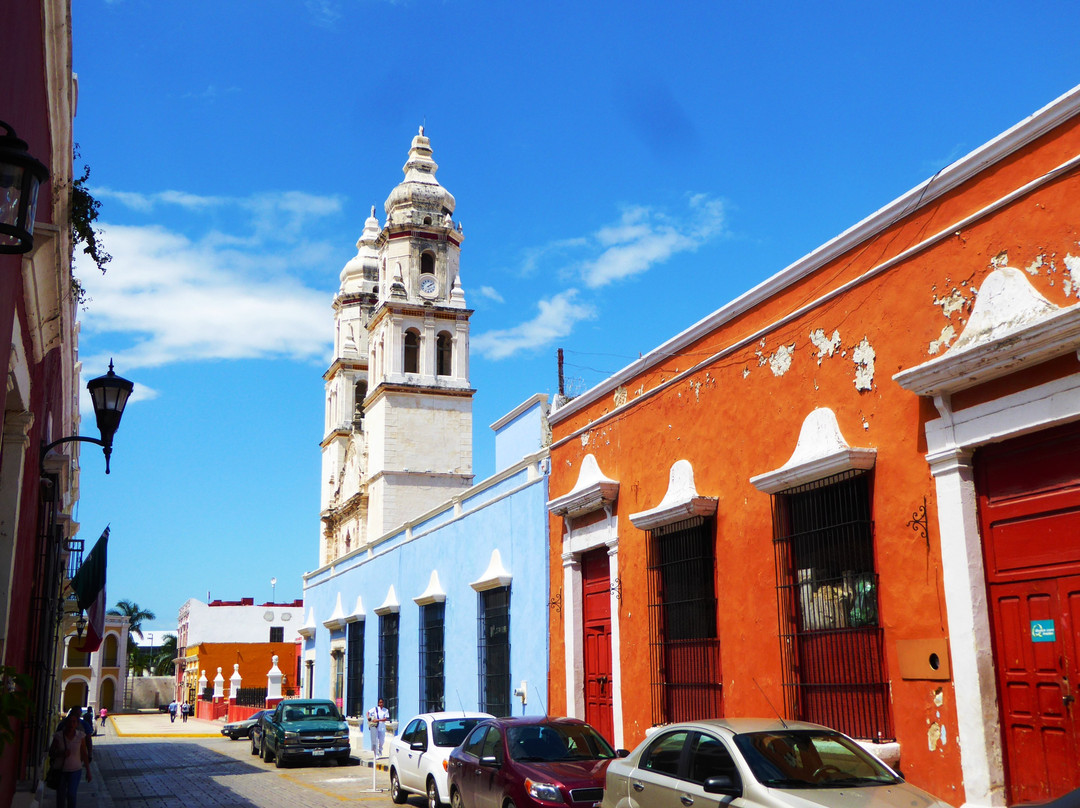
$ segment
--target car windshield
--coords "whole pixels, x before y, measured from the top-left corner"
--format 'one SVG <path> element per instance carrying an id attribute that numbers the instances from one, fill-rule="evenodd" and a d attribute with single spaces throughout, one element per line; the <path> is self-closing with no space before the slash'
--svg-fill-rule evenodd
<path id="1" fill-rule="evenodd" d="M 290 705 L 284 709 L 283 720 L 288 721 L 319 720 L 341 720 L 336 706 L 331 703 L 322 704 L 304 704 Z"/>
<path id="2" fill-rule="evenodd" d="M 445 747 L 456 747 L 463 741 L 468 732 L 484 718 L 461 718 L 435 720 L 432 723 L 434 746 Z"/>
<path id="3" fill-rule="evenodd" d="M 512 727 L 507 730 L 507 738 L 511 759 L 524 762 L 542 762 L 593 759 L 607 759 L 615 757 L 615 753 L 608 743 L 592 728 L 583 724 L 538 724 Z"/>
<path id="4" fill-rule="evenodd" d="M 785 731 L 745 733 L 734 736 L 734 740 L 757 780 L 766 786 L 784 788 L 831 788 L 896 784 L 901 780 L 881 763 L 857 744 L 839 733 L 823 730 L 783 730 Z"/>

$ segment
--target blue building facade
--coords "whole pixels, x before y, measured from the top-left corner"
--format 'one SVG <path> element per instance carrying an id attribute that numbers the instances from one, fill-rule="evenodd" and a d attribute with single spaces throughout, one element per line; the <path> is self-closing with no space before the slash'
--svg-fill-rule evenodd
<path id="1" fill-rule="evenodd" d="M 500 716 L 544 712 L 548 663 L 548 437 L 546 396 L 536 395 L 494 424 L 497 462 L 502 468 L 489 478 L 459 492 L 396 529 L 304 576 L 303 695 L 336 699 L 347 716 L 361 716 L 383 697 L 394 721 L 405 721 L 416 713 L 441 709 L 483 710 Z"/>

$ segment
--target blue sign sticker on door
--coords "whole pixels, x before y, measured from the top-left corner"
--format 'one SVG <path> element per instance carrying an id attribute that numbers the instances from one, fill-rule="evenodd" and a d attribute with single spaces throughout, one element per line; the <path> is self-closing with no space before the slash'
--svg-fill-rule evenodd
<path id="1" fill-rule="evenodd" d="M 1054 642 L 1056 638 L 1055 631 L 1055 625 L 1053 620 L 1032 620 L 1030 625 L 1031 629 L 1031 638 L 1033 643 L 1046 642 Z"/>

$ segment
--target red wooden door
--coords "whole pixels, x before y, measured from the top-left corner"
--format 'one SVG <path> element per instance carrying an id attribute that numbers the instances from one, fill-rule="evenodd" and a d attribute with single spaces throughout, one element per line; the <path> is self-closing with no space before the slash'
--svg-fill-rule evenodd
<path id="1" fill-rule="evenodd" d="M 585 711 L 585 720 L 595 728 L 609 743 L 613 742 L 612 652 L 611 643 L 611 600 L 609 558 L 605 547 L 582 555 L 583 624 Z"/>
<path id="2" fill-rule="evenodd" d="M 1080 667 L 1080 478 L 1080 429 L 1074 426 L 1004 443 L 977 454 L 980 519 L 982 524 L 1005 757 L 1009 804 L 1052 799 L 1080 786 Z"/>

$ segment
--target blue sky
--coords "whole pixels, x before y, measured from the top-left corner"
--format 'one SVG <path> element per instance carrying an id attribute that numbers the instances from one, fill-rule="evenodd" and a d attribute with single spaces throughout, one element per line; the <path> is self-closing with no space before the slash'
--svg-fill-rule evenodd
<path id="1" fill-rule="evenodd" d="M 534 392 L 556 392 L 556 349 L 565 348 L 569 391 L 583 391 L 1070 89 L 1079 80 L 1075 67 L 1076 17 L 1052 3 L 611 3 L 346 0 L 74 0 L 74 66 L 80 82 L 75 134 L 100 209 L 106 249 L 114 256 L 105 275 L 81 258 L 76 269 L 91 298 L 80 316 L 84 381 L 105 372 L 110 356 L 137 388 L 116 438 L 112 474 L 106 478 L 97 447 L 83 446 L 79 521 L 88 544 L 111 523 L 109 600 L 131 599 L 157 613 L 156 627 L 174 627 L 177 610 L 188 597 L 269 599 L 274 576 L 278 601 L 302 596 L 301 573 L 316 567 L 324 383 L 332 342 L 331 301 L 372 204 L 381 218 L 418 126 L 425 123 L 442 184 L 455 195 L 463 229 L 462 282 L 471 308 L 475 478 L 494 472 L 491 424 Z M 82 431 L 96 436 L 91 414 Z"/>

